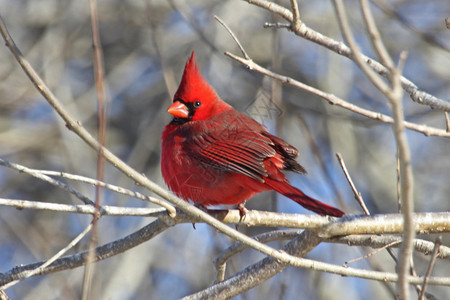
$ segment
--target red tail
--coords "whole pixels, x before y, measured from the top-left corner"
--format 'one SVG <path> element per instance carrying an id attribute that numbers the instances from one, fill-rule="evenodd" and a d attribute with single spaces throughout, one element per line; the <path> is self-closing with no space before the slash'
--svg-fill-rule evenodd
<path id="1" fill-rule="evenodd" d="M 292 186 L 288 182 L 275 181 L 265 177 L 265 183 L 276 191 L 291 199 L 301 205 L 305 208 L 314 212 L 320 215 L 328 215 L 336 217 L 341 217 L 345 214 L 340 210 L 310 197 L 305 194 L 300 190 Z"/>

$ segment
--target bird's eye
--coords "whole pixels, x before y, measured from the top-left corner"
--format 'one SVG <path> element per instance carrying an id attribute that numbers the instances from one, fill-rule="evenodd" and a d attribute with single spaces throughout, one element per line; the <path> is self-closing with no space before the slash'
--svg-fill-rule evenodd
<path id="1" fill-rule="evenodd" d="M 195 101 L 194 103 L 194 107 L 197 108 L 201 106 L 203 104 L 199 101 Z"/>

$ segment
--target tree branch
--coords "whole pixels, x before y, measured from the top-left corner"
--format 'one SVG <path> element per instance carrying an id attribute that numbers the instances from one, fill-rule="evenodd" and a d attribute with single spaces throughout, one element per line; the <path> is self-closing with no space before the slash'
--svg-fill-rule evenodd
<path id="1" fill-rule="evenodd" d="M 299 30 L 292 30 L 295 34 L 324 47 L 340 55 L 351 58 L 351 49 L 342 43 L 328 37 L 308 27 L 303 22 Z M 450 102 L 436 97 L 420 89 L 412 82 L 403 76 L 402 75 L 401 80 L 403 89 L 409 94 L 411 99 L 419 104 L 426 105 L 432 108 L 448 112 L 450 112 Z M 276 3 L 264 0 L 244 0 L 247 2 L 265 9 L 282 17 L 289 22 L 293 22 L 293 14 L 288 9 L 277 4 Z M 376 72 L 386 78 L 389 76 L 389 71 L 381 64 L 368 56 L 362 55 L 362 59 Z"/>
<path id="2" fill-rule="evenodd" d="M 332 94 L 324 92 L 320 90 L 305 84 L 289 77 L 275 73 L 263 67 L 251 60 L 247 60 L 244 58 L 240 57 L 228 52 L 225 52 L 226 55 L 244 65 L 249 69 L 278 80 L 285 84 L 304 90 L 320 97 L 326 100 L 331 104 L 341 107 L 374 120 L 389 124 L 393 124 L 393 118 L 389 116 L 362 108 L 346 101 Z M 404 121 L 404 126 L 409 129 L 425 134 L 427 136 L 433 136 L 450 137 L 450 133 L 445 130 L 418 124 L 406 121 Z"/>

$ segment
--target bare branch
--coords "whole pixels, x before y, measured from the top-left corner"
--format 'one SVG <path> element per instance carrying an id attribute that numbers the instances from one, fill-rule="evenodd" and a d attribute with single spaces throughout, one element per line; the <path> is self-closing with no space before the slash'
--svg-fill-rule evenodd
<path id="1" fill-rule="evenodd" d="M 218 16 L 214 16 L 214 17 L 227 31 L 236 43 L 238 46 L 243 55 L 246 59 L 250 59 L 249 55 L 247 53 L 240 42 L 239 41 L 236 37 L 232 31 Z"/>
<path id="2" fill-rule="evenodd" d="M 99 147 L 97 153 L 97 180 L 103 180 L 104 176 L 105 160 L 103 154 L 103 148 L 105 147 L 106 139 L 107 118 L 106 109 L 107 103 L 105 95 L 104 82 L 104 70 L 103 53 L 100 38 L 97 3 L 97 0 L 89 0 L 89 7 L 91 19 L 93 54 L 95 81 L 97 96 L 97 103 L 98 111 L 97 111 Z M 94 252 L 90 252 L 90 254 L 86 257 L 87 261 L 84 271 L 82 291 L 82 299 L 85 300 L 92 298 L 92 284 L 94 275 L 95 267 L 93 264 L 94 258 Z M 97 223 L 99 218 L 98 214 L 93 215 L 92 230 L 90 233 L 89 245 L 89 249 L 96 248 L 98 241 Z M 99 211 L 101 206 L 103 191 L 102 187 L 97 185 L 96 187 L 95 208 Z"/>
<path id="3" fill-rule="evenodd" d="M 442 243 L 441 237 L 438 237 L 435 242 L 435 244 L 431 257 L 430 261 L 423 283 L 419 297 L 419 300 L 423 300 L 428 282 L 428 280 L 431 275 L 432 270 L 434 266 L 436 259 L 440 250 L 440 247 Z"/>
<path id="4" fill-rule="evenodd" d="M 343 171 L 346 178 L 349 183 L 352 190 L 355 198 L 358 202 L 366 215 L 370 215 L 370 213 L 364 201 L 360 192 L 358 192 L 348 172 L 342 157 L 340 153 L 336 153 L 336 155 Z"/>
<path id="5" fill-rule="evenodd" d="M 0 158 L 0 165 L 8 167 L 30 175 L 42 180 L 50 183 L 55 182 L 55 185 L 62 188 L 66 190 L 65 187 L 72 188 L 66 184 L 56 180 L 47 176 L 56 176 L 78 181 L 83 182 L 108 189 L 121 194 L 126 195 L 151 202 L 158 205 L 163 206 L 167 204 L 159 199 L 152 197 L 117 186 L 94 179 L 83 176 L 71 174 L 64 172 L 44 170 L 34 169 L 29 168 L 22 165 L 10 162 Z M 77 197 L 83 197 L 88 200 L 87 204 L 94 206 L 93 202 L 80 193 L 75 190 Z"/>
<path id="6" fill-rule="evenodd" d="M 286 76 L 275 73 L 259 65 L 252 60 L 247 60 L 244 58 L 240 57 L 228 52 L 225 52 L 226 55 L 249 68 L 250 69 L 275 79 L 279 80 L 283 83 L 306 91 L 318 96 L 326 100 L 331 104 L 341 107 L 374 120 L 389 124 L 393 124 L 393 118 L 389 116 L 362 108 L 346 101 L 332 94 L 327 93 Z M 433 136 L 450 137 L 450 132 L 425 125 L 421 125 L 406 121 L 404 121 L 404 126 L 409 129 L 422 133 L 428 136 L 435 135 Z"/>
<path id="7" fill-rule="evenodd" d="M 344 244 L 350 246 L 361 246 L 375 248 L 381 248 L 386 246 L 390 244 L 392 248 L 396 248 L 400 247 L 402 240 L 400 236 L 388 235 L 350 235 L 348 236 L 331 238 L 323 241 L 325 242 L 336 243 Z M 429 241 L 418 239 L 414 239 L 414 249 L 418 252 L 422 253 L 425 255 L 429 255 L 432 253 L 435 246 L 435 243 Z M 440 245 L 437 257 L 443 259 L 450 260 L 450 248 L 445 246 Z"/>
<path id="8" fill-rule="evenodd" d="M 26 272 L 24 276 L 19 279 L 10 282 L 0 287 L 1 290 L 6 289 L 16 284 L 25 279 L 36 275 L 41 273 L 50 265 L 72 248 L 92 229 L 92 223 L 91 223 L 76 237 L 66 246 L 40 266 L 30 271 Z"/>
<path id="9" fill-rule="evenodd" d="M 241 243 L 237 242 L 232 245 L 226 249 L 214 260 L 214 264 L 216 268 L 217 272 L 215 283 L 217 283 L 224 280 L 225 273 L 226 269 L 226 264 L 229 259 L 233 256 L 243 251 L 249 247 Z M 274 241 L 292 239 L 297 236 L 301 234 L 304 230 L 277 230 L 264 233 L 251 237 L 263 243 Z"/>
<path id="10" fill-rule="evenodd" d="M 160 218 L 139 230 L 123 238 L 96 248 L 95 250 L 95 261 L 102 260 L 121 253 L 138 245 L 152 238 L 175 224 L 172 218 L 166 215 L 166 216 Z M 47 267 L 32 275 L 34 276 L 38 276 L 60 271 L 79 267 L 84 265 L 86 261 L 86 256 L 90 252 L 86 251 L 74 255 L 63 257 L 58 259 Z M 39 262 L 23 266 L 17 267 L 5 273 L 0 273 L 0 286 L 21 278 L 27 275 L 30 270 L 33 270 L 41 266 L 44 262 Z"/>
<path id="11" fill-rule="evenodd" d="M 308 27 L 303 23 L 299 30 L 292 31 L 297 35 L 324 47 L 340 55 L 351 58 L 351 49 L 342 43 L 332 39 Z M 413 82 L 402 76 L 401 80 L 403 88 L 410 96 L 412 100 L 420 104 L 429 106 L 432 108 L 450 112 L 450 102 L 436 97 L 419 89 Z M 249 3 L 261 7 L 282 17 L 289 22 L 293 22 L 293 14 L 288 9 L 270 1 L 262 0 L 245 0 Z M 369 57 L 362 54 L 362 59 L 375 71 L 384 77 L 388 79 L 389 72 L 383 65 Z"/>
<path id="12" fill-rule="evenodd" d="M 229 278 L 197 293 L 182 298 L 183 300 L 206 299 L 213 296 L 216 299 L 227 299 L 239 294 L 255 286 L 279 273 L 288 266 L 284 263 L 276 260 L 270 257 L 268 257 L 248 267 L 240 272 Z M 391 282 L 398 280 L 397 274 L 357 269 L 344 267 L 306 259 L 298 259 L 305 263 L 305 267 L 316 270 L 322 270 L 327 269 L 327 272 L 349 276 L 371 279 L 380 281 Z M 303 233 L 288 243 L 282 250 L 292 255 L 303 256 L 318 244 L 321 240 L 312 232 L 305 230 Z M 417 284 L 422 282 L 422 277 L 409 276 L 409 282 Z M 450 278 L 436 278 L 436 284 L 448 283 L 450 286 Z M 297 266 L 295 263 L 291 265 Z"/>
<path id="13" fill-rule="evenodd" d="M 367 253 L 367 254 L 361 257 L 356 258 L 345 262 L 345 265 L 347 265 L 350 263 L 358 261 L 362 259 L 364 259 L 374 255 L 377 253 L 381 252 L 380 251 L 388 248 L 401 243 L 401 242 L 400 238 L 398 241 L 394 241 L 390 243 L 383 246 L 375 251 Z"/>
<path id="14" fill-rule="evenodd" d="M 99 261 L 124 252 L 154 237 L 168 228 L 177 224 L 201 221 L 179 211 L 176 217 L 172 218 L 167 215 L 163 215 L 152 223 L 126 237 L 96 248 L 96 254 L 95 261 Z M 286 261 L 293 266 L 310 268 L 315 270 L 324 271 L 347 276 L 353 276 L 370 279 L 393 281 L 397 280 L 396 274 L 392 273 L 375 272 L 342 267 L 310 260 L 302 259 L 289 260 L 285 259 L 275 259 L 268 257 L 262 267 L 269 261 L 271 268 L 276 267 L 270 277 L 281 271 L 287 266 Z M 311 231 L 304 231 L 299 238 L 306 237 L 302 242 L 297 238 L 283 249 L 288 253 L 287 249 L 299 243 L 303 246 L 296 250 L 292 250 L 296 255 L 300 250 L 304 253 L 310 251 L 309 247 L 314 248 L 320 241 L 344 243 L 350 245 L 355 245 L 373 247 L 381 247 L 400 239 L 396 237 L 380 236 L 358 236 L 336 237 L 331 239 L 321 238 Z M 35 274 L 36 276 L 78 267 L 84 264 L 87 251 L 74 255 L 61 258 L 57 260 L 48 267 Z M 14 268 L 0 275 L 0 286 L 21 278 L 28 272 L 40 266 L 43 262 Z M 223 211 L 210 211 L 213 216 L 233 224 L 237 224 L 240 218 L 239 211 L 235 210 L 229 212 Z M 415 225 L 420 226 L 433 220 L 445 219 L 449 224 L 450 212 L 444 216 L 440 213 L 420 214 L 416 217 L 419 221 Z M 426 241 L 415 240 L 415 248 L 425 254 L 430 252 L 434 244 Z M 262 220 L 267 217 L 265 212 L 250 211 L 245 220 L 249 217 Z M 430 278 L 430 284 L 437 284 L 450 285 L 450 278 Z M 450 260 L 450 248 L 441 246 L 438 257 Z M 397 228 L 397 223 L 401 223 L 401 214 L 388 218 L 390 226 Z M 381 223 L 376 219 L 384 216 L 367 217 L 366 223 Z M 411 283 L 422 283 L 424 278 L 418 277 L 408 277 Z M 297 234 L 299 230 L 291 231 L 278 236 L 290 237 L 293 233 Z M 436 222 L 436 226 L 446 226 Z M 257 272 L 268 272 L 262 269 Z M 355 222 L 356 226 L 362 225 Z M 450 229 L 450 223 L 446 229 Z M 402 232 L 400 227 L 397 231 Z M 293 256 L 289 254 L 288 258 Z"/>
<path id="15" fill-rule="evenodd" d="M 297 0 L 290 0 L 291 4 L 293 17 L 293 21 L 291 26 L 291 30 L 296 31 L 300 30 L 300 28 L 302 24 L 302 22 L 300 18 L 299 8 L 298 7 Z"/>
<path id="16" fill-rule="evenodd" d="M 93 205 L 72 205 L 55 203 L 31 201 L 27 200 L 11 199 L 0 198 L 0 205 L 14 207 L 21 209 L 27 209 L 46 210 L 58 212 L 66 212 L 84 214 L 89 214 L 93 215 L 97 213 L 97 211 Z M 103 216 L 135 216 L 158 217 L 168 213 L 164 208 L 136 208 L 128 207 L 106 206 L 100 206 L 100 214 Z"/>
<path id="17" fill-rule="evenodd" d="M 35 171 L 24 166 L 9 162 L 0 158 L 0 165 L 25 173 L 42 180 L 60 188 L 70 193 L 85 203 L 90 205 L 95 206 L 94 202 L 75 189 L 68 185 L 62 182 L 48 176 Z"/>
<path id="18" fill-rule="evenodd" d="M 399 276 L 398 289 L 400 299 L 409 299 L 409 287 L 406 279 L 410 265 L 412 254 L 413 241 L 415 236 L 413 213 L 414 209 L 413 196 L 413 176 L 411 164 L 411 155 L 405 132 L 402 99 L 403 92 L 401 88 L 400 78 L 404 62 L 406 59 L 406 52 L 402 52 L 400 57 L 399 66 L 391 68 L 392 76 L 392 91 L 386 94 L 387 97 L 391 104 L 392 108 L 394 121 L 393 126 L 394 135 L 396 140 L 400 170 L 400 184 L 401 182 L 400 194 L 404 224 L 403 241 L 398 264 L 398 272 Z"/>
<path id="19" fill-rule="evenodd" d="M 363 71 L 369 79 L 375 86 L 378 89 L 384 94 L 388 93 L 390 89 L 383 79 L 379 77 L 377 73 L 367 65 L 358 46 L 355 41 L 349 25 L 344 6 L 341 0 L 334 0 L 333 2 L 335 7 L 338 18 L 338 22 L 341 28 L 344 38 L 347 42 L 349 46 L 351 51 L 350 58 L 357 63 L 357 64 Z"/>

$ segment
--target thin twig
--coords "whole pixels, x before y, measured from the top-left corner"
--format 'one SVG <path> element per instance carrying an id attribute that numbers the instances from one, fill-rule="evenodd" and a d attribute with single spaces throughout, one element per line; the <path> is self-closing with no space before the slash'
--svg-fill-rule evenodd
<path id="1" fill-rule="evenodd" d="M 148 201 L 163 207 L 167 204 L 159 199 L 149 196 L 121 187 L 107 183 L 91 178 L 79 175 L 72 174 L 64 172 L 47 170 L 32 169 L 16 163 L 12 163 L 1 158 L 0 159 L 0 165 L 1 165 L 15 169 L 21 172 L 29 174 L 33 176 L 36 174 L 61 177 L 102 187 L 115 192 L 121 194 L 137 198 L 143 200 Z M 36 177 L 46 181 L 47 176 L 46 178 Z M 90 206 L 95 204 L 91 201 Z"/>
<path id="2" fill-rule="evenodd" d="M 65 212 L 83 214 L 89 214 L 93 215 L 97 213 L 97 211 L 93 205 L 73 205 L 35 201 L 15 199 L 10 199 L 0 198 L 0 205 L 14 207 L 21 209 L 25 209 L 46 210 L 58 212 Z M 167 213 L 166 209 L 162 208 L 141 208 L 110 206 L 101 206 L 100 213 L 105 216 L 134 216 L 157 217 Z"/>
<path id="3" fill-rule="evenodd" d="M 0 158 L 0 165 L 28 174 L 34 177 L 49 183 L 62 189 L 72 194 L 86 204 L 92 205 L 93 207 L 95 206 L 94 202 L 75 189 L 68 185 L 64 183 L 34 170 L 18 164 L 12 163 Z"/>
<path id="4" fill-rule="evenodd" d="M 348 172 L 342 157 L 340 153 L 336 153 L 336 155 L 343 171 L 346 178 L 349 183 L 352 190 L 355 198 L 358 202 L 366 215 L 370 215 L 370 213 L 364 201 L 360 192 L 358 192 Z"/>
<path id="5" fill-rule="evenodd" d="M 104 74 L 103 53 L 100 38 L 98 14 L 97 1 L 95 0 L 89 0 L 89 5 L 91 20 L 92 37 L 95 83 L 97 94 L 97 106 L 98 110 L 97 114 L 98 126 L 98 141 L 100 146 L 97 151 L 97 179 L 102 182 L 104 177 L 105 160 L 103 154 L 103 148 L 105 147 L 106 139 L 107 116 L 106 111 L 106 105 L 104 85 Z M 95 253 L 92 250 L 86 258 L 86 263 L 84 273 L 82 291 L 82 299 L 87 300 L 92 298 L 92 288 L 95 269 L 94 260 Z M 93 215 L 92 228 L 89 241 L 89 249 L 92 249 L 96 247 L 98 243 L 98 238 L 97 223 L 99 219 L 100 215 Z M 103 187 L 96 185 L 95 207 L 98 211 L 101 205 L 103 193 Z"/>
<path id="6" fill-rule="evenodd" d="M 370 252 L 365 255 L 364 256 L 353 259 L 346 261 L 345 260 L 345 265 L 347 265 L 350 263 L 352 263 L 369 257 L 383 250 L 393 246 L 401 243 L 401 240 L 397 240 L 399 241 L 394 241 L 390 243 L 385 245 L 374 251 Z"/>
<path id="7" fill-rule="evenodd" d="M 219 254 L 214 261 L 217 272 L 215 283 L 217 283 L 224 280 L 226 268 L 227 261 L 233 256 L 243 251 L 249 247 L 244 244 L 237 242 L 230 246 Z M 303 230 L 294 230 L 276 230 L 267 232 L 251 237 L 263 243 L 282 240 L 291 239 L 301 234 Z"/>
<path id="8" fill-rule="evenodd" d="M 288 28 L 290 29 L 292 25 L 287 23 L 279 23 L 281 22 L 275 23 L 265 22 L 263 26 L 263 28 Z"/>
<path id="9" fill-rule="evenodd" d="M 375 87 L 385 94 L 389 92 L 390 88 L 380 76 L 371 68 L 369 66 L 363 58 L 359 47 L 356 43 L 351 30 L 348 20 L 345 8 L 343 4 L 342 0 L 333 0 L 333 1 L 338 19 L 338 23 L 340 26 L 343 35 L 348 44 L 351 51 L 350 58 L 355 61 Z"/>
<path id="10" fill-rule="evenodd" d="M 97 185 L 120 194 L 130 196 L 139 199 L 151 202 L 158 205 L 163 206 L 159 204 L 163 201 L 159 199 L 149 196 L 118 186 L 108 183 L 103 182 L 93 178 L 57 171 L 46 170 L 30 169 L 38 173 L 40 173 L 45 175 L 62 177 L 68 179 L 86 183 L 91 184 L 97 186 Z"/>
<path id="11" fill-rule="evenodd" d="M 360 0 L 361 8 L 364 19 L 369 35 L 373 47 L 378 57 L 383 65 L 389 68 L 393 67 L 394 65 L 393 61 L 391 57 L 387 51 L 375 22 L 371 11 L 370 6 L 367 0 Z"/>
<path id="12" fill-rule="evenodd" d="M 239 41 L 236 37 L 232 31 L 219 17 L 215 15 L 214 17 L 227 31 L 233 39 L 237 44 L 244 57 L 247 59 L 250 59 L 249 55 L 247 53 L 240 42 Z"/>
<path id="13" fill-rule="evenodd" d="M 338 207 L 345 207 L 345 205 L 340 189 L 339 183 L 336 182 L 335 177 L 334 171 L 329 168 L 328 163 L 325 158 L 325 151 L 323 147 L 320 147 L 316 138 L 312 133 L 310 128 L 307 123 L 303 117 L 301 117 L 301 112 L 299 112 L 297 118 L 301 127 L 305 139 L 309 149 L 311 153 L 315 156 L 319 163 L 319 166 L 327 181 L 327 184 L 332 190 L 333 195 L 335 195 L 336 201 L 339 204 Z"/>
<path id="14" fill-rule="evenodd" d="M 351 58 L 352 51 L 344 44 L 328 37 L 308 27 L 303 23 L 300 29 L 292 31 L 297 35 L 308 40 L 324 47 L 340 55 Z M 417 103 L 429 106 L 433 108 L 445 111 L 450 112 L 450 102 L 436 97 L 419 89 L 416 85 L 405 77 L 401 76 L 401 80 L 403 88 L 410 96 L 411 99 Z M 261 0 L 244 0 L 249 3 L 261 7 L 282 17 L 289 22 L 293 22 L 293 15 L 290 10 L 271 1 Z M 389 74 L 388 70 L 380 63 L 365 55 L 362 55 L 363 60 L 373 69 L 379 74 L 387 78 Z"/>
<path id="15" fill-rule="evenodd" d="M 297 0 L 290 0 L 291 4 L 293 17 L 293 21 L 291 26 L 291 30 L 296 31 L 300 30 L 301 25 L 303 24 L 300 18 L 300 15 Z"/>
<path id="16" fill-rule="evenodd" d="M 435 242 L 435 244 L 432 255 L 431 256 L 430 262 L 425 275 L 421 290 L 419 297 L 419 300 L 423 300 L 427 286 L 429 278 L 430 278 L 436 259 L 437 258 L 442 241 L 441 237 L 438 237 Z"/>
<path id="17" fill-rule="evenodd" d="M 39 266 L 30 271 L 27 271 L 24 275 L 24 276 L 19 279 L 10 282 L 2 286 L 0 286 L 0 290 L 6 289 L 20 282 L 25 279 L 36 275 L 42 273 L 45 269 L 62 256 L 69 250 L 75 246 L 92 228 L 92 223 L 90 223 L 85 229 L 66 246 L 49 259 Z"/>
<path id="18" fill-rule="evenodd" d="M 324 92 L 318 89 L 298 81 L 290 77 L 289 77 L 275 73 L 261 66 L 250 59 L 250 60 L 237 56 L 229 52 L 225 52 L 226 55 L 244 65 L 249 69 L 278 80 L 285 84 L 304 90 L 326 100 L 331 104 L 336 105 L 343 108 L 358 114 L 377 121 L 389 124 L 393 124 L 393 118 L 387 115 L 362 108 L 332 94 Z M 440 129 L 424 125 L 412 123 L 413 122 L 403 121 L 406 128 L 422 133 L 427 136 L 431 136 L 450 137 L 450 132 Z"/>
<path id="19" fill-rule="evenodd" d="M 183 300 L 208 299 L 214 296 L 216 299 L 228 299 L 239 294 L 248 289 L 257 285 L 285 269 L 288 266 L 282 262 L 273 259 L 268 257 L 250 266 L 231 277 L 221 282 L 215 284 L 197 293 L 182 298 Z M 308 251 L 311 244 L 315 247 L 317 244 L 317 238 L 307 230 L 287 244 L 282 250 L 292 254 L 303 256 Z M 364 273 L 364 278 L 370 277 L 371 279 L 388 282 L 397 280 L 397 274 L 364 270 L 358 270 L 358 272 L 353 268 L 349 268 L 333 265 L 336 271 L 348 271 L 353 275 L 346 275 L 358 277 Z M 325 263 L 321 262 L 311 261 L 310 268 L 316 270 L 325 267 Z M 411 284 L 421 282 L 422 277 L 409 276 Z M 299 259 L 306 262 L 309 259 Z M 450 285 L 450 278 L 448 278 L 449 283 Z M 331 273 L 331 266 L 329 265 Z"/>

